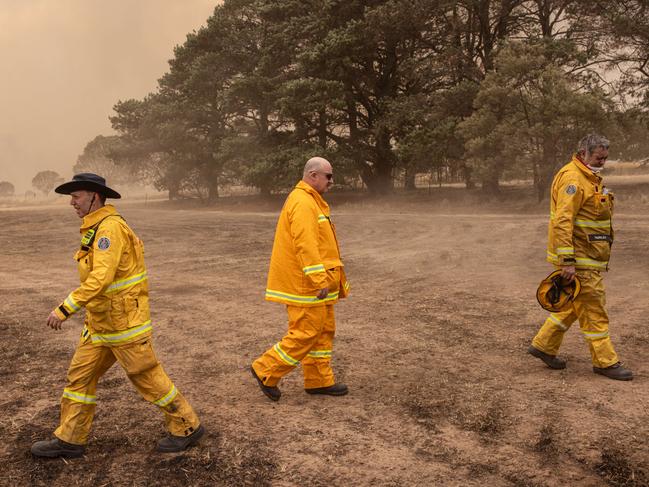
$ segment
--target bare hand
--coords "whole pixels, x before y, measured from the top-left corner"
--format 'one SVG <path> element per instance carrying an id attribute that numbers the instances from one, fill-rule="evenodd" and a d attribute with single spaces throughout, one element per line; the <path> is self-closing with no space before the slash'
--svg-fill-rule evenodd
<path id="1" fill-rule="evenodd" d="M 55 330 L 61 330 L 62 326 L 62 322 L 59 318 L 55 313 L 53 310 L 48 317 L 47 320 L 46 324 L 50 327 Z"/>
<path id="2" fill-rule="evenodd" d="M 328 287 L 327 287 L 320 289 L 316 295 L 317 299 L 324 299 L 327 297 L 328 293 Z"/>
<path id="3" fill-rule="evenodd" d="M 565 266 L 562 266 L 561 271 L 561 277 L 568 283 L 572 282 L 574 279 L 576 273 L 576 269 L 574 265 L 569 265 Z"/>

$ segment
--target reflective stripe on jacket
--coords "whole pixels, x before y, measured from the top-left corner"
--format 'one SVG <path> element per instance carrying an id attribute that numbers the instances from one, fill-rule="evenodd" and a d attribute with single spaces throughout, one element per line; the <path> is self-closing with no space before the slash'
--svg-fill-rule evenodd
<path id="1" fill-rule="evenodd" d="M 315 306 L 334 303 L 348 294 L 349 288 L 343 269 L 333 223 L 331 221 L 329 207 L 320 194 L 307 183 L 300 181 L 289 195 L 281 211 L 276 229 L 265 296 L 266 300 L 298 306 Z M 318 290 L 329 287 L 329 295 L 324 299 L 317 299 Z"/>
<path id="2" fill-rule="evenodd" d="M 613 208 L 613 196 L 602 184 L 602 178 L 593 172 L 575 156 L 573 159 L 558 172 L 554 178 L 551 190 L 551 208 L 548 237 L 547 260 L 556 265 L 573 265 L 581 269 L 607 270 L 613 238 L 612 218 Z"/>
<path id="3" fill-rule="evenodd" d="M 81 285 L 69 294 L 55 311 L 62 320 L 86 307 L 85 324 L 94 343 L 109 345 L 121 344 L 151 336 L 151 330 L 147 274 L 144 262 L 144 251 L 143 244 L 117 212 L 113 205 L 106 205 L 84 217 L 81 227 L 82 247 L 74 256 L 77 261 Z M 96 233 L 91 245 L 84 245 L 88 242 L 87 236 L 94 227 Z"/>

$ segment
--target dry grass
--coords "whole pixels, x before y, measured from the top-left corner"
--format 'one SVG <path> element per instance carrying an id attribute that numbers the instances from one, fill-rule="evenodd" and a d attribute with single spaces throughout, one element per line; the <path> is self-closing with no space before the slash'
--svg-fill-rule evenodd
<path id="1" fill-rule="evenodd" d="M 4 344 L 0 370 L 3 387 L 0 459 L 4 466 L 2 482 L 7 485 L 223 485 L 542 486 L 647 485 L 646 404 L 649 399 L 643 369 L 646 341 L 646 290 L 649 286 L 646 214 L 620 201 L 612 270 L 606 278 L 612 333 L 617 350 L 638 376 L 630 383 L 615 383 L 592 373 L 587 349 L 576 328 L 568 333 L 561 353 L 569 360 L 566 371 L 552 371 L 524 351 L 545 315 L 534 300 L 534 288 L 548 270 L 544 260 L 547 206 L 515 204 L 516 198 L 470 206 L 450 190 L 439 199 L 407 194 L 380 201 L 332 194 L 333 215 L 352 287 L 350 299 L 336 307 L 338 328 L 334 364 L 338 380 L 348 383 L 351 393 L 341 398 L 305 395 L 299 369 L 282 381 L 282 401 L 272 404 L 260 392 L 247 371 L 251 361 L 286 331 L 285 310 L 262 300 L 266 271 L 280 198 L 254 210 L 252 203 L 214 208 L 122 205 L 123 214 L 146 243 L 157 353 L 174 382 L 196 408 L 209 432 L 200 446 L 178 456 L 159 456 L 152 449 L 164 432 L 159 412 L 140 399 L 117 366 L 100 381 L 98 411 L 87 453 L 82 459 L 45 461 L 30 458 L 30 443 L 47 437 L 56 425 L 60 392 L 81 324 L 75 317 L 57 334 L 42 324 L 50 309 L 75 286 L 78 279 L 71 255 L 78 242 L 77 220 L 67 207 L 2 212 L 4 254 L 0 259 L 0 342 Z"/>

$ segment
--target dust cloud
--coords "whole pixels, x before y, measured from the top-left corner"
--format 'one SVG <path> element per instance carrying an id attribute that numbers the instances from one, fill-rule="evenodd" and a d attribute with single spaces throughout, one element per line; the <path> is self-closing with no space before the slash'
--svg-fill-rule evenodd
<path id="1" fill-rule="evenodd" d="M 186 34 L 199 28 L 211 14 L 217 2 L 213 0 L 140 0 L 136 2 L 121 0 L 106 2 L 98 0 L 3 0 L 0 12 L 0 54 L 5 70 L 0 78 L 0 181 L 8 181 L 15 185 L 17 195 L 31 189 L 31 178 L 41 170 L 54 170 L 66 178 L 71 176 L 72 167 L 87 142 L 99 134 L 112 134 L 108 117 L 114 104 L 121 99 L 140 98 L 155 89 L 157 80 L 167 69 L 167 61 L 172 58 L 174 46 L 184 42 Z"/>

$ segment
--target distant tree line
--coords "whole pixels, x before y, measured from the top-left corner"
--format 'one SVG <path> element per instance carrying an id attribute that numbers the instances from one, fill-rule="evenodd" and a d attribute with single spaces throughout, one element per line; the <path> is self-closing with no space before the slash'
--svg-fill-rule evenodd
<path id="1" fill-rule="evenodd" d="M 64 180 L 57 172 L 50 170 L 45 170 L 37 173 L 32 180 L 32 186 L 36 189 L 43 193 L 46 197 L 55 187 L 64 182 Z"/>
<path id="2" fill-rule="evenodd" d="M 6 197 L 13 196 L 15 192 L 15 188 L 13 184 L 10 182 L 4 181 L 0 181 L 0 197 Z"/>
<path id="3" fill-rule="evenodd" d="M 63 178 L 59 174 L 54 171 L 48 170 L 37 172 L 37 174 L 32 178 L 32 186 L 36 189 L 43 193 L 46 197 L 55 187 L 63 182 Z M 0 181 L 0 197 L 11 197 L 15 196 L 15 187 L 11 182 L 5 181 Z M 35 192 L 27 191 L 24 196 L 31 196 L 35 197 Z"/>
<path id="4" fill-rule="evenodd" d="M 128 169 L 131 178 L 147 178 L 174 198 L 187 190 L 213 201 L 225 184 L 242 184 L 258 188 L 263 193 L 285 189 L 294 183 L 306 158 L 317 153 L 335 162 L 337 182 L 353 186 L 361 183 L 374 193 L 389 193 L 397 179 L 412 189 L 417 173 L 443 174 L 472 187 L 479 183 L 485 192 L 496 193 L 505 178 L 532 178 L 539 198 L 544 195 L 558 165 L 566 161 L 581 136 L 593 130 L 607 134 L 613 142 L 613 157 L 636 158 L 649 155 L 647 115 L 649 104 L 649 1 L 485 0 L 226 0 L 197 32 L 189 34 L 185 43 L 175 49 L 169 71 L 159 81 L 157 90 L 140 100 L 121 100 L 115 105 L 111 123 L 119 135 L 92 140 L 77 165 L 80 169 L 98 160 Z"/>

